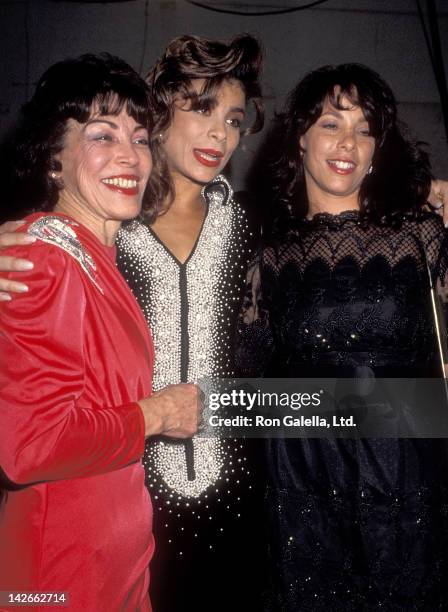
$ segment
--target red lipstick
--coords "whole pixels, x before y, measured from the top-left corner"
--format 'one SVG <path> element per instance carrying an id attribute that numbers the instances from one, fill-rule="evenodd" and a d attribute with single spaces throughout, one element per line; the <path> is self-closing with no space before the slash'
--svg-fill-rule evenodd
<path id="1" fill-rule="evenodd" d="M 100 181 L 108 188 L 113 191 L 121 193 L 125 195 L 132 196 L 137 195 L 139 191 L 138 183 L 140 179 L 140 177 L 133 175 L 122 174 L 108 177 Z"/>
<path id="2" fill-rule="evenodd" d="M 210 167 L 217 167 L 220 165 L 223 155 L 223 153 L 217 150 L 211 149 L 200 149 L 193 149 L 193 153 L 197 161 L 198 161 L 205 166 Z"/>

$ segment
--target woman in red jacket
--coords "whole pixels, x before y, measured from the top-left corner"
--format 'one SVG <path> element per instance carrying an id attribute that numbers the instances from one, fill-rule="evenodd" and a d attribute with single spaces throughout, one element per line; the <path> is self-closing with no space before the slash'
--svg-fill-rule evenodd
<path id="1" fill-rule="evenodd" d="M 31 291 L 0 307 L 0 463 L 5 490 L 0 515 L 0 591 L 10 592 L 4 605 L 16 603 L 15 594 L 33 591 L 39 593 L 64 592 L 71 611 L 150 610 L 148 565 L 154 550 L 151 501 L 144 485 L 144 472 L 140 461 L 146 436 L 161 433 L 178 437 L 191 436 L 196 430 L 198 414 L 196 386 L 176 385 L 151 396 L 153 349 L 145 320 L 135 300 L 115 266 L 115 238 L 123 220 L 138 216 L 151 166 L 148 129 L 149 121 L 146 85 L 129 66 L 114 56 L 87 56 L 53 65 L 40 80 L 34 97 L 24 110 L 24 125 L 17 146 L 16 170 L 19 198 L 32 203 L 34 210 L 20 229 L 37 242 L 33 247 L 17 246 L 9 249 L 9 255 L 31 258 L 35 268 L 26 274 Z"/>

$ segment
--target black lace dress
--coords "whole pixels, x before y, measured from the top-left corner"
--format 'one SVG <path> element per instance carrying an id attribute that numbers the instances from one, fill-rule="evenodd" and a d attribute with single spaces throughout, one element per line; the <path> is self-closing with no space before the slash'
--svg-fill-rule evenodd
<path id="1" fill-rule="evenodd" d="M 445 440 L 421 439 L 276 439 L 267 442 L 268 487 L 267 506 L 270 523 L 272 574 L 272 609 L 291 612 L 306 610 L 447 610 L 447 505 L 446 484 L 448 477 Z M 335 216 L 323 214 L 298 222 L 281 241 L 264 249 L 260 261 L 250 270 L 244 311 L 240 317 L 238 358 L 248 376 L 262 373 L 270 377 L 327 377 L 356 376 L 397 377 L 440 376 L 440 369 L 429 290 L 429 268 L 439 292 L 443 293 L 447 264 L 447 239 L 441 220 L 429 214 L 415 220 L 405 219 L 399 229 L 361 226 L 357 212 L 351 211 Z"/>

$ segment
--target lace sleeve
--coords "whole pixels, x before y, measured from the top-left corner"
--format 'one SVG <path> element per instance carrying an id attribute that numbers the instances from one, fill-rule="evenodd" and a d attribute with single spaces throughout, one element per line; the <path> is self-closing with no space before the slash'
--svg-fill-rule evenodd
<path id="1" fill-rule="evenodd" d="M 249 264 L 247 273 L 243 299 L 237 322 L 236 353 L 236 366 L 239 377 L 255 377 L 262 376 L 271 357 L 274 346 L 269 305 L 263 287 L 263 273 L 265 253 L 261 250 Z"/>
<path id="2" fill-rule="evenodd" d="M 440 218 L 432 215 L 422 224 L 421 229 L 422 240 L 429 272 L 434 290 L 435 303 L 433 304 L 437 321 L 438 334 L 445 363 L 448 363 L 448 232 L 444 227 Z"/>

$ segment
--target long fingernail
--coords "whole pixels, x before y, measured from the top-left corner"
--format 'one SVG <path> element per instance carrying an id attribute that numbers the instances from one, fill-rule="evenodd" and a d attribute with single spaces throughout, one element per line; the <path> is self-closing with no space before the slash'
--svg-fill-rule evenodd
<path id="1" fill-rule="evenodd" d="M 0 301 L 11 301 L 12 297 L 8 294 L 1 293 L 0 296 Z"/>
<path id="2" fill-rule="evenodd" d="M 15 290 L 23 293 L 28 292 L 29 289 L 28 286 L 23 284 L 20 284 L 15 286 Z"/>
<path id="3" fill-rule="evenodd" d="M 29 244 L 34 243 L 37 239 L 36 237 L 28 234 L 24 234 L 23 237 L 23 242 L 27 244 Z"/>

